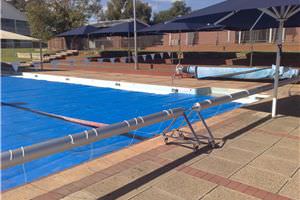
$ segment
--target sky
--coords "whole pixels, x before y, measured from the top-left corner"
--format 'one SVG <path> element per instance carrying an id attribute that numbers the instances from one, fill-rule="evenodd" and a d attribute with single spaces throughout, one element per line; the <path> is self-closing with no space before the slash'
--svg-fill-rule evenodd
<path id="1" fill-rule="evenodd" d="M 220 2 L 224 0 L 181 0 L 187 2 L 185 3 L 193 9 L 191 10 L 195 10 L 203 8 Z M 147 2 L 151 5 L 153 12 L 158 12 L 161 10 L 165 10 L 171 7 L 172 2 L 176 0 L 144 0 L 142 1 Z M 106 2 L 109 0 L 101 0 L 101 2 L 103 6 L 104 10 L 106 7 Z"/>

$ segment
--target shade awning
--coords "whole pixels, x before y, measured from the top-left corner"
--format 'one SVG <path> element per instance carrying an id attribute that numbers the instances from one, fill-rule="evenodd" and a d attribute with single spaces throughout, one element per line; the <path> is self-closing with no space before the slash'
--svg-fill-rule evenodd
<path id="1" fill-rule="evenodd" d="M 59 37 L 63 37 L 80 36 L 86 36 L 92 32 L 93 32 L 99 29 L 99 28 L 96 27 L 91 25 L 85 25 L 87 26 L 83 26 L 64 32 L 57 35 Z"/>
<path id="2" fill-rule="evenodd" d="M 183 23 L 177 22 L 163 22 L 165 23 L 161 23 L 148 27 L 147 27 L 139 31 L 139 33 L 170 33 L 189 32 L 206 31 L 215 30 L 222 30 L 223 26 L 219 25 L 202 25 L 195 23 L 187 23 L 181 22 Z"/>
<path id="3" fill-rule="evenodd" d="M 90 35 L 99 36 L 132 36 L 134 33 L 134 20 L 127 22 L 116 25 L 108 28 L 104 28 L 102 29 L 91 33 Z M 137 20 L 136 23 L 136 30 L 138 31 L 144 28 L 150 26 L 146 24 Z"/>
<path id="4" fill-rule="evenodd" d="M 2 40 L 6 39 L 4 40 L 15 40 L 30 41 L 40 41 L 39 39 L 23 35 L 15 33 L 2 30 L 0 30 L 0 39 Z"/>
<path id="5" fill-rule="evenodd" d="M 279 24 L 279 17 L 285 20 L 284 27 L 296 27 L 300 26 L 300 14 L 299 10 L 300 0 L 228 0 L 223 2 L 195 11 L 187 15 L 175 19 L 176 22 L 196 23 L 203 24 L 220 24 L 226 26 L 226 29 L 237 30 L 263 29 L 270 28 L 278 28 Z"/>

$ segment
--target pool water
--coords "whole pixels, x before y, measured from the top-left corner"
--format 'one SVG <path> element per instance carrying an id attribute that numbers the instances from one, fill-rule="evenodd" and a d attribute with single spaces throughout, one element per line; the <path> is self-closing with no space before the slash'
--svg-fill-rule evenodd
<path id="1" fill-rule="evenodd" d="M 166 109 L 178 107 L 183 107 L 190 108 L 195 102 L 212 98 L 209 96 L 205 96 L 182 94 L 175 93 L 166 95 L 149 93 L 135 92 L 107 88 L 103 88 L 72 84 L 45 81 L 12 77 L 1 77 L 2 97 L 1 101 L 5 103 L 13 103 L 28 108 L 60 115 L 92 121 L 108 124 L 114 123 L 140 116 L 151 114 Z M 10 168 L 1 171 L 2 186 L 1 190 L 6 190 L 32 181 L 42 177 L 82 163 L 108 153 L 136 143 L 141 141 L 139 137 L 135 138 L 121 135 L 105 139 L 92 144 L 76 148 Z M 1 119 L 1 152 L 37 143 L 90 129 L 89 127 L 68 122 L 52 118 L 16 108 L 2 105 Z M 163 122 L 131 132 L 144 138 L 150 138 L 160 133 L 169 123 Z M 241 106 L 239 103 L 229 103 L 207 109 L 203 113 L 204 117 L 207 118 Z"/>

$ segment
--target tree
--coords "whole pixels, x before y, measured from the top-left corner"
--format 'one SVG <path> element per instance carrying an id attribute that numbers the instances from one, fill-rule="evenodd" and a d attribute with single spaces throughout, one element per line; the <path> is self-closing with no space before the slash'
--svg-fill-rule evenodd
<path id="1" fill-rule="evenodd" d="M 97 18 L 101 17 L 103 15 L 101 3 L 101 0 L 73 0 L 73 6 L 71 7 L 78 8 L 78 11 L 79 9 L 81 13 L 82 11 L 87 19 L 88 17 L 88 19 L 92 17 Z"/>
<path id="2" fill-rule="evenodd" d="M 57 34 L 83 25 L 92 17 L 97 17 L 102 10 L 99 0 L 29 0 L 27 3 L 25 9 L 33 37 L 34 36 L 41 39 L 46 40 Z"/>
<path id="3" fill-rule="evenodd" d="M 159 23 L 167 21 L 173 19 L 173 18 L 178 16 L 187 14 L 191 12 L 191 8 L 187 6 L 185 2 L 183 1 L 177 0 L 172 3 L 172 7 L 171 8 L 167 10 L 161 11 L 158 13 L 154 13 L 153 22 L 155 23 Z"/>
<path id="4" fill-rule="evenodd" d="M 52 36 L 54 32 L 53 28 L 54 22 L 54 16 L 51 12 L 49 8 L 47 3 L 42 0 L 36 0 L 34 1 L 30 1 L 26 6 L 26 13 L 27 17 L 30 27 L 32 35 L 43 40 L 47 40 L 48 39 Z"/>
<path id="5" fill-rule="evenodd" d="M 109 20 L 116 20 L 133 18 L 133 1 L 131 0 L 111 0 L 107 2 L 107 10 L 105 14 L 106 19 Z M 141 20 L 147 23 L 151 22 L 150 21 L 152 10 L 151 6 L 147 3 L 145 3 L 141 0 L 137 0 L 136 3 L 136 17 Z"/>

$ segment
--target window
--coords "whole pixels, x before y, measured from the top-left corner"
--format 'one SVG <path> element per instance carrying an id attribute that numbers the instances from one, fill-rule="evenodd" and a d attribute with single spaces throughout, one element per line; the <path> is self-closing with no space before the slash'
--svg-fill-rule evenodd
<path id="1" fill-rule="evenodd" d="M 1 29 L 7 31 L 16 33 L 24 35 L 30 35 L 30 31 L 28 23 L 25 21 L 15 20 L 11 19 L 1 18 Z"/>
<path id="2" fill-rule="evenodd" d="M 30 31 L 28 23 L 25 21 L 21 21 L 17 20 L 16 23 L 16 33 L 24 35 L 30 35 Z"/>
<path id="3" fill-rule="evenodd" d="M 191 32 L 187 33 L 187 43 L 185 44 L 189 45 L 193 45 L 196 44 L 198 34 L 196 33 L 198 32 Z"/>
<path id="4" fill-rule="evenodd" d="M 241 43 L 252 43 L 250 42 L 258 43 L 262 43 L 269 42 L 270 33 L 270 29 L 265 29 L 263 30 L 253 30 L 252 32 L 252 36 L 250 31 L 242 31 L 241 34 Z M 240 39 L 239 38 L 239 32 L 236 32 L 236 40 Z M 236 41 L 237 43 L 239 42 L 237 41 Z"/>
<path id="5" fill-rule="evenodd" d="M 1 18 L 1 29 L 7 31 L 11 32 L 15 32 L 15 20 L 11 19 Z"/>

